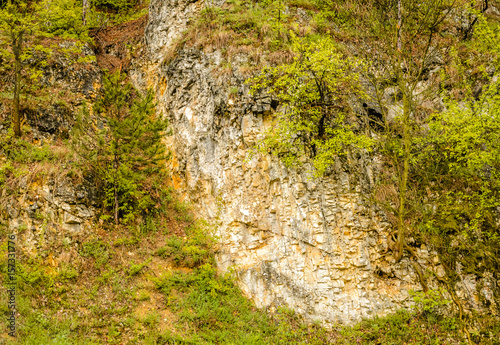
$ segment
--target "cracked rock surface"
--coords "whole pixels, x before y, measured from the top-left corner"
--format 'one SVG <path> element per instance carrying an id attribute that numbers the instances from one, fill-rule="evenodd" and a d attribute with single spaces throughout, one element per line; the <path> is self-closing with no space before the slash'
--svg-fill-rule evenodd
<path id="1" fill-rule="evenodd" d="M 307 166 L 301 169 L 287 169 L 274 156 L 253 154 L 253 146 L 270 122 L 271 98 L 252 99 L 243 85 L 244 78 L 234 77 L 228 81 L 213 77 L 214 60 L 196 50 L 178 52 L 174 60 L 158 69 L 160 84 L 158 98 L 160 110 L 168 117 L 174 134 L 166 140 L 174 154 L 172 168 L 175 186 L 185 192 L 186 197 L 198 206 L 201 215 L 217 224 L 220 247 L 218 262 L 220 270 L 234 269 L 244 292 L 253 299 L 258 307 L 273 308 L 280 305 L 286 305 L 309 318 L 322 320 L 326 323 L 352 323 L 369 316 L 386 314 L 410 303 L 408 289 L 420 289 L 414 270 L 406 259 L 395 265 L 391 255 L 385 255 L 390 227 L 382 213 L 364 201 L 363 192 L 370 188 L 373 163 L 363 157 L 351 157 L 350 163 L 339 162 L 325 178 L 315 180 Z M 236 95 L 228 93 L 228 85 L 237 85 L 241 91 Z"/>
<path id="2" fill-rule="evenodd" d="M 243 290 L 258 306 L 272 309 L 280 305 L 287 305 L 311 320 L 321 320 L 325 325 L 337 323 L 353 323 L 370 316 L 387 314 L 412 305 L 409 290 L 422 290 L 417 275 L 407 257 L 396 263 L 387 247 L 391 227 L 383 213 L 365 197 L 373 186 L 376 164 L 373 158 L 357 155 L 336 163 L 327 176 L 316 180 L 305 163 L 303 168 L 287 169 L 274 156 L 255 153 L 254 145 L 271 123 L 271 110 L 277 106 L 276 101 L 265 95 L 250 97 L 245 79 L 238 71 L 238 61 L 245 61 L 241 56 L 235 56 L 230 63 L 233 68 L 231 76 L 217 74 L 221 59 L 221 52 L 206 54 L 194 49 L 176 51 L 173 61 L 163 61 L 161 57 L 171 47 L 174 37 L 179 37 L 187 22 L 197 13 L 203 3 L 190 0 L 152 1 L 149 22 L 145 33 L 150 59 L 148 67 L 132 71 L 137 81 L 152 80 L 157 90 L 158 110 L 169 119 L 173 135 L 165 139 L 173 153 L 172 165 L 173 185 L 198 207 L 200 215 L 216 224 L 220 247 L 217 258 L 220 271 L 233 269 Z M 417 248 L 419 263 L 425 266 L 437 255 L 433 252 Z M 439 272 L 439 262 L 434 262 L 432 268 Z"/>

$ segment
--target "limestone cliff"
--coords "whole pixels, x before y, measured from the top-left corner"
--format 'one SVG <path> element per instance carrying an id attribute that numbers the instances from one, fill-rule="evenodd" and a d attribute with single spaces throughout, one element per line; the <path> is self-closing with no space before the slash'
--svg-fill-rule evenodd
<path id="1" fill-rule="evenodd" d="M 153 1 L 145 35 L 152 66 L 149 77 L 155 80 L 160 111 L 170 119 L 173 136 L 168 139 L 175 156 L 173 171 L 176 185 L 186 193 L 187 198 L 197 204 L 201 215 L 216 223 L 221 246 L 217 261 L 221 270 L 233 268 L 245 293 L 254 300 L 258 307 L 273 307 L 285 304 L 311 319 L 318 319 L 328 323 L 351 323 L 365 317 L 385 314 L 410 304 L 408 289 L 420 290 L 416 273 L 406 258 L 396 264 L 387 250 L 387 239 L 390 228 L 383 214 L 363 197 L 371 187 L 374 163 L 364 157 L 351 157 L 345 162 L 340 161 L 329 175 L 320 180 L 313 178 L 307 169 L 287 169 L 275 158 L 252 153 L 253 144 L 266 127 L 271 108 L 275 106 L 269 97 L 250 97 L 242 75 L 235 68 L 230 78 L 216 74 L 221 59 L 218 53 L 208 55 L 196 50 L 178 51 L 172 61 L 163 61 L 162 54 L 166 54 L 189 21 L 204 4 L 200 1 Z M 424 248 L 418 251 L 422 258 L 432 259 L 432 255 Z M 235 57 L 234 66 L 246 58 L 241 55 Z"/>

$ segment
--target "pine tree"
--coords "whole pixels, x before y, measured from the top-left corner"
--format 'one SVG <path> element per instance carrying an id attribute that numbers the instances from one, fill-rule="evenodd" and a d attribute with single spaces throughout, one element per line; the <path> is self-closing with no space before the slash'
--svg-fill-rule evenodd
<path id="1" fill-rule="evenodd" d="M 125 76 L 118 71 L 103 78 L 103 94 L 94 105 L 94 112 L 103 118 L 105 124 L 101 129 L 91 130 L 89 111 L 84 107 L 83 117 L 78 122 L 75 135 L 80 152 L 87 162 L 91 164 L 104 185 L 105 196 L 104 205 L 113 209 L 113 216 L 115 224 L 119 224 L 121 218 L 126 223 L 152 205 L 152 200 L 143 187 L 147 178 L 161 169 L 161 161 L 166 158 L 165 148 L 161 140 L 167 129 L 167 121 L 155 117 L 155 106 L 151 90 L 144 96 L 136 96 L 131 84 L 124 81 Z"/>
<path id="2" fill-rule="evenodd" d="M 3 56 L 12 58 L 14 67 L 14 87 L 12 117 L 12 123 L 16 137 L 21 137 L 20 103 L 21 83 L 22 63 L 24 59 L 24 54 L 26 46 L 26 41 L 28 36 L 33 35 L 38 31 L 39 22 L 36 16 L 36 6 L 32 5 L 25 1 L 14 2 L 9 0 L 0 10 L 0 42 L 7 43 L 8 49 L 1 50 Z"/>
<path id="3" fill-rule="evenodd" d="M 21 137 L 21 93 L 28 94 L 34 90 L 39 90 L 40 86 L 38 82 L 41 77 L 51 55 L 55 52 L 64 50 L 64 48 L 51 46 L 41 41 L 56 35 L 67 35 L 73 39 L 77 38 L 88 39 L 83 27 L 75 15 L 76 5 L 73 0 L 48 0 L 38 1 L 16 0 L 8 0 L 0 4 L 0 68 L 13 74 L 13 85 L 1 85 L 0 89 L 12 89 L 12 111 L 11 122 L 16 137 Z M 79 47 L 78 43 L 75 47 Z"/>

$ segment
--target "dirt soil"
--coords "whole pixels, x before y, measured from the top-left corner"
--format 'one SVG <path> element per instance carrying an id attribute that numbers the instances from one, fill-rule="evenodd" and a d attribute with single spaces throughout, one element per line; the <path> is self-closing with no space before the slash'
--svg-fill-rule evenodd
<path id="1" fill-rule="evenodd" d="M 123 72 L 127 72 L 132 59 L 140 54 L 144 32 L 148 19 L 148 14 L 138 19 L 112 27 L 104 28 L 97 28 L 91 29 L 89 33 L 94 40 L 94 45 L 93 49 L 96 55 L 98 65 L 103 70 L 107 70 L 111 73 L 118 69 Z"/>

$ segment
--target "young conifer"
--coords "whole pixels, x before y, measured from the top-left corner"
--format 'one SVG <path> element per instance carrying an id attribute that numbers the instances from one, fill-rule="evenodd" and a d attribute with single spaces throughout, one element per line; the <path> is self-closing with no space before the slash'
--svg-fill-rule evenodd
<path id="1" fill-rule="evenodd" d="M 167 129 L 168 121 L 155 117 L 155 106 L 151 90 L 144 96 L 136 95 L 130 83 L 124 81 L 125 76 L 118 71 L 103 78 L 103 93 L 94 105 L 94 112 L 104 120 L 105 124 L 92 130 L 89 113 L 85 106 L 81 117 L 77 123 L 76 130 L 81 135 L 76 135 L 77 146 L 82 156 L 94 169 L 98 177 L 103 183 L 105 194 L 104 206 L 112 208 L 115 224 L 119 224 L 121 218 L 124 223 L 129 221 L 152 205 L 151 197 L 145 190 L 143 186 L 147 178 L 161 169 L 161 161 L 166 158 L 164 143 L 160 142 Z"/>

